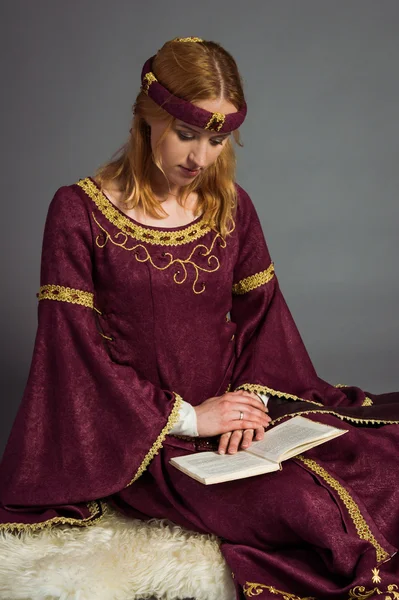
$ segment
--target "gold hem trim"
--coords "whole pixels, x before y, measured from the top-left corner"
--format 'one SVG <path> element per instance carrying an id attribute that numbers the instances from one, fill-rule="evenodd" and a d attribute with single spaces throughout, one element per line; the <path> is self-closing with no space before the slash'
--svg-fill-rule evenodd
<path id="1" fill-rule="evenodd" d="M 179 418 L 179 413 L 182 403 L 182 397 L 175 392 L 173 392 L 176 399 L 165 426 L 160 433 L 149 451 L 144 458 L 136 473 L 130 482 L 124 487 L 127 487 L 134 483 L 145 471 L 152 460 L 161 448 L 167 434 L 177 422 Z"/>
<path id="2" fill-rule="evenodd" d="M 85 178 L 78 181 L 77 183 L 90 198 L 108 221 L 114 225 L 125 234 L 137 240 L 155 245 L 166 246 L 177 246 L 189 243 L 198 239 L 204 236 L 211 231 L 211 227 L 203 218 L 195 224 L 187 225 L 185 228 L 178 231 L 171 231 L 166 228 L 162 230 L 148 228 L 136 224 L 116 208 L 113 204 L 96 186 L 89 178 Z"/>
<path id="3" fill-rule="evenodd" d="M 253 392 L 257 392 L 274 395 L 280 398 L 284 397 L 288 399 L 310 403 L 319 406 L 324 406 L 323 404 L 318 402 L 304 399 L 291 394 L 278 391 L 263 385 L 258 384 L 244 383 L 237 387 L 236 390 L 243 389 Z"/>
<path id="4" fill-rule="evenodd" d="M 299 454 L 296 458 L 302 462 L 315 473 L 319 475 L 330 487 L 336 491 L 346 508 L 353 522 L 359 538 L 368 542 L 375 548 L 377 561 L 379 563 L 388 559 L 390 555 L 378 542 L 372 533 L 366 521 L 362 515 L 359 507 L 346 489 L 320 465 L 313 459 L 306 458 Z"/>
<path id="5" fill-rule="evenodd" d="M 105 511 L 104 504 L 99 501 L 92 501 L 87 503 L 87 507 L 91 513 L 89 517 L 82 519 L 77 519 L 70 517 L 53 517 L 45 521 L 37 523 L 6 523 L 0 524 L 0 531 L 5 530 L 10 532 L 19 531 L 36 531 L 57 525 L 71 525 L 81 527 L 90 526 L 99 522 L 103 518 Z"/>
<path id="6" fill-rule="evenodd" d="M 284 397 L 288 399 L 310 403 L 319 406 L 324 406 L 324 404 L 298 397 L 294 395 L 278 391 L 268 387 L 257 384 L 252 384 L 246 383 L 237 387 L 236 390 L 243 389 L 254 392 L 267 393 L 274 395 L 280 398 Z M 373 404 L 372 399 L 366 396 L 361 406 L 372 406 Z M 385 422 L 394 424 L 399 423 L 399 421 L 382 421 Z M 336 385 L 334 387 L 341 388 L 350 386 Z"/>
<path id="7" fill-rule="evenodd" d="M 45 299 L 60 301 L 81 305 L 90 308 L 94 308 L 93 300 L 94 294 L 90 292 L 68 287 L 57 285 L 49 284 L 40 287 L 37 295 L 38 301 Z"/>
<path id="8" fill-rule="evenodd" d="M 284 600 L 317 600 L 313 597 L 300 597 L 294 594 L 277 589 L 273 586 L 269 586 L 264 584 L 252 582 L 246 582 L 243 587 L 244 595 L 248 598 L 261 595 L 265 589 L 272 594 L 282 596 Z"/>
<path id="9" fill-rule="evenodd" d="M 304 411 L 298 411 L 294 413 L 286 414 L 279 417 L 270 422 L 270 425 L 274 425 L 283 419 L 287 417 L 293 417 L 297 415 L 311 414 L 315 413 L 326 414 L 331 414 L 339 418 L 344 421 L 352 422 L 352 423 L 368 425 L 377 424 L 382 424 L 380 425 L 389 424 L 399 424 L 399 421 L 369 418 L 366 419 L 358 417 L 354 417 L 343 415 L 327 408 L 325 410 L 311 409 Z"/>
<path id="10" fill-rule="evenodd" d="M 235 295 L 241 295 L 253 290 L 267 283 L 272 280 L 275 274 L 274 271 L 274 263 L 271 263 L 267 269 L 247 277 L 234 284 L 232 288 L 232 293 Z"/>

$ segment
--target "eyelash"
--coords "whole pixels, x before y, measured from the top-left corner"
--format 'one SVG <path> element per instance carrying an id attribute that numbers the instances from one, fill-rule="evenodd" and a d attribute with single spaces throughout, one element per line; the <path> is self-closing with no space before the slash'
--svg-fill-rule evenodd
<path id="1" fill-rule="evenodd" d="M 194 139 L 192 136 L 187 136 L 180 132 L 176 132 L 178 133 L 178 137 L 183 141 L 188 141 Z M 223 141 L 221 141 L 211 140 L 211 144 L 216 146 L 217 145 L 222 145 L 223 143 Z"/>

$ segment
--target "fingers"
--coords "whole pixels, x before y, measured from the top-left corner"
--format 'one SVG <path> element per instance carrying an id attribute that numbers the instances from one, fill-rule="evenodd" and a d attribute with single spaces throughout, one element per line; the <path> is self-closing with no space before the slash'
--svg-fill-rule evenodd
<path id="1" fill-rule="evenodd" d="M 232 431 L 222 434 L 220 437 L 218 449 L 218 453 L 221 454 L 225 454 L 228 446 L 229 441 L 232 435 Z"/>
<path id="2" fill-rule="evenodd" d="M 258 395 L 253 392 L 249 392 L 245 390 L 237 390 L 239 391 L 229 392 L 224 396 L 231 396 L 230 401 L 238 400 L 237 396 L 240 397 L 240 401 L 250 405 L 259 410 L 263 410 L 264 412 L 268 412 L 268 409 Z"/>
<path id="3" fill-rule="evenodd" d="M 233 454 L 237 452 L 240 443 L 243 437 L 243 432 L 241 431 L 237 430 L 233 431 L 229 441 L 228 449 L 227 450 L 228 454 Z"/>
<path id="4" fill-rule="evenodd" d="M 259 441 L 263 439 L 265 434 L 264 428 L 262 427 L 255 429 L 255 436 L 254 441 Z"/>
<path id="5" fill-rule="evenodd" d="M 244 430 L 241 443 L 241 448 L 244 449 L 248 448 L 251 444 L 253 439 L 254 434 L 254 430 L 252 429 L 246 429 L 248 430 Z"/>
<path id="6" fill-rule="evenodd" d="M 239 444 L 243 437 L 243 432 L 239 430 L 236 430 L 232 432 L 227 432 L 221 435 L 218 450 L 219 454 L 225 454 L 227 450 L 227 454 L 233 454 L 237 452 Z"/>
<path id="7" fill-rule="evenodd" d="M 228 414 L 229 420 L 234 422 L 234 429 L 242 429 L 253 428 L 255 429 L 261 426 L 266 427 L 268 426 L 271 420 L 268 414 L 261 410 L 245 405 L 238 404 L 236 405 L 232 405 Z M 243 422 L 247 422 L 251 422 L 250 426 L 243 426 Z"/>
<path id="8" fill-rule="evenodd" d="M 221 435 L 220 438 L 218 449 L 219 454 L 225 454 L 226 452 L 229 454 L 233 454 L 237 452 L 239 448 L 245 449 L 249 447 L 253 441 L 254 433 L 257 432 L 261 437 L 258 438 L 262 440 L 264 433 L 264 428 L 260 428 L 257 430 L 251 429 L 247 429 L 243 431 L 239 430 L 236 430 L 232 432 L 227 432 Z"/>

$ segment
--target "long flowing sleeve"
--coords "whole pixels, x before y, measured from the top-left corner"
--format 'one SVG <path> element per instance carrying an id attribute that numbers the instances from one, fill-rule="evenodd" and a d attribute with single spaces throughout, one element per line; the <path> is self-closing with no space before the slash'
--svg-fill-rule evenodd
<path id="1" fill-rule="evenodd" d="M 253 203 L 248 194 L 239 186 L 239 201 L 237 215 L 237 221 L 239 229 L 239 252 L 234 271 L 231 319 L 236 325 L 236 361 L 231 386 L 232 390 L 243 389 L 293 400 L 301 400 L 322 405 L 334 405 L 361 404 L 365 397 L 364 393 L 358 388 L 353 388 L 349 391 L 350 397 L 343 390 L 333 386 L 318 377 L 280 288 L 274 265 L 271 259 L 260 221 Z"/>
<path id="2" fill-rule="evenodd" d="M 176 391 L 159 388 L 139 375 L 132 366 L 113 361 L 108 353 L 104 337 L 98 329 L 96 315 L 96 295 L 93 240 L 88 210 L 81 197 L 68 185 L 57 191 L 49 207 L 43 239 L 38 314 L 38 325 L 30 371 L 23 398 L 8 441 L 0 469 L 0 499 L 3 505 L 37 505 L 73 503 L 105 497 L 128 486 L 140 476 L 160 448 L 165 437 L 177 422 L 182 399 Z"/>

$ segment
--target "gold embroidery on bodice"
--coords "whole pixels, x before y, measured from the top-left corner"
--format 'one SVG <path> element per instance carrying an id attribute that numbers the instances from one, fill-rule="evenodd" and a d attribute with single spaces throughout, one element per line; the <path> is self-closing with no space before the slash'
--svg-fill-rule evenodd
<path id="1" fill-rule="evenodd" d="M 177 246 L 186 244 L 196 240 L 204 236 L 211 231 L 211 227 L 203 218 L 196 222 L 176 231 L 172 231 L 166 228 L 162 229 L 154 229 L 137 224 L 114 206 L 112 202 L 105 196 L 89 178 L 85 178 L 78 181 L 77 183 L 91 199 L 107 220 L 121 230 L 125 235 L 139 241 L 155 245 L 168 246 Z"/>
<path id="2" fill-rule="evenodd" d="M 200 294 L 205 291 L 206 285 L 204 281 L 197 283 L 201 272 L 208 273 L 212 273 L 216 271 L 220 268 L 220 262 L 217 256 L 212 253 L 216 243 L 222 248 L 226 248 L 226 240 L 217 232 L 208 248 L 205 244 L 198 244 L 194 247 L 186 258 L 174 258 L 172 252 L 162 252 L 162 256 L 167 262 L 163 265 L 157 264 L 144 244 L 137 244 L 129 245 L 131 241 L 128 235 L 122 231 L 118 231 L 116 234 L 112 235 L 100 224 L 92 212 L 93 219 L 103 233 L 96 236 L 96 245 L 101 249 L 109 242 L 126 250 L 134 253 L 135 259 L 139 262 L 148 262 L 156 269 L 162 271 L 166 270 L 174 266 L 181 267 L 173 272 L 173 279 L 176 284 L 181 285 L 187 280 L 188 275 L 187 266 L 190 265 L 194 270 L 195 276 L 192 285 L 192 289 L 195 294 Z M 205 265 L 202 265 L 194 259 L 198 256 L 206 257 Z"/>
<path id="3" fill-rule="evenodd" d="M 226 248 L 226 240 L 221 234 L 214 230 L 203 218 L 195 223 L 175 231 L 166 228 L 158 230 L 139 225 L 119 211 L 113 204 L 97 187 L 89 177 L 78 181 L 77 183 L 85 192 L 95 204 L 104 217 L 119 230 L 115 233 L 111 233 L 100 223 L 92 211 L 92 217 L 102 233 L 96 236 L 96 245 L 101 249 L 109 242 L 126 250 L 133 252 L 138 262 L 149 262 L 156 270 L 163 271 L 172 268 L 174 282 L 179 285 L 186 282 L 188 275 L 187 267 L 190 265 L 194 271 L 194 280 L 191 288 L 196 295 L 205 292 L 206 286 L 205 281 L 199 281 L 200 273 L 213 273 L 220 269 L 220 259 L 213 253 L 216 243 L 222 248 Z M 202 243 L 196 245 L 185 258 L 175 258 L 172 252 L 162 252 L 161 257 L 165 259 L 164 264 L 159 264 L 159 260 L 155 260 L 145 244 L 165 246 L 180 246 L 191 242 L 203 237 L 211 231 L 215 233 L 210 245 Z M 236 229 L 234 224 L 229 233 Z M 131 240 L 139 241 L 145 243 L 136 243 Z"/>

